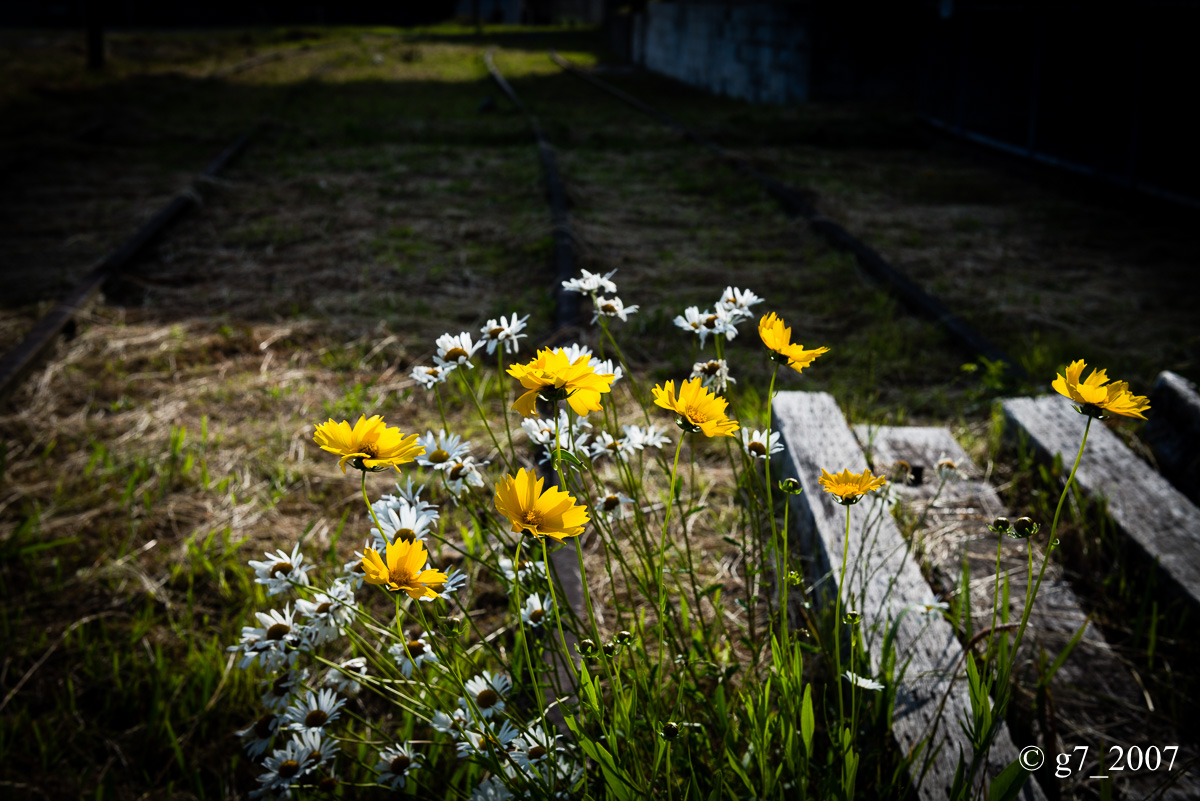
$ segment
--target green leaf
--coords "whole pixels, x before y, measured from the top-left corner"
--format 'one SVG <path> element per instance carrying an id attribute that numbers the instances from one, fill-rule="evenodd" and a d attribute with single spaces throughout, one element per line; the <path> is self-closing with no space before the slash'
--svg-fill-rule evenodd
<path id="1" fill-rule="evenodd" d="M 813 748 L 813 738 L 815 730 L 815 720 L 812 701 L 811 684 L 805 686 L 802 704 L 801 721 L 801 732 L 807 758 L 811 759 Z"/>
<path id="2" fill-rule="evenodd" d="M 1019 759 L 1009 764 L 1005 769 L 990 782 L 988 795 L 989 801 L 1012 801 L 1017 797 L 1030 774 L 1021 765 Z"/>

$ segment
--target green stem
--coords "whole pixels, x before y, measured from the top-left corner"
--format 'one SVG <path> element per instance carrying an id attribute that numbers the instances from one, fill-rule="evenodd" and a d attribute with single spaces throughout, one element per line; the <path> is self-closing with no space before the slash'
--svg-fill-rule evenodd
<path id="1" fill-rule="evenodd" d="M 833 624 L 832 646 L 834 651 L 836 676 L 834 685 L 838 688 L 837 695 L 839 709 L 839 721 L 845 721 L 843 702 L 840 684 L 842 677 L 840 654 L 841 636 L 841 596 L 845 589 L 845 576 L 848 559 L 850 520 L 850 505 L 846 504 L 846 515 L 845 536 L 841 570 L 835 598 L 835 612 Z"/>
<path id="2" fill-rule="evenodd" d="M 660 539 L 658 581 L 658 647 L 659 651 L 658 670 L 655 681 L 662 682 L 662 671 L 664 647 L 665 598 L 664 583 L 664 576 L 666 568 L 665 548 L 667 532 L 674 503 L 674 487 L 683 439 L 683 433 L 681 433 L 677 445 L 668 490 L 667 508 L 665 514 L 663 528 Z"/>
<path id="3" fill-rule="evenodd" d="M 459 375 L 465 390 L 473 402 L 495 448 L 500 457 L 505 462 L 505 467 L 508 472 L 512 472 L 511 464 L 507 455 L 501 447 L 489 423 L 486 415 L 474 390 L 465 375 Z M 507 421 L 507 414 L 505 418 Z"/>

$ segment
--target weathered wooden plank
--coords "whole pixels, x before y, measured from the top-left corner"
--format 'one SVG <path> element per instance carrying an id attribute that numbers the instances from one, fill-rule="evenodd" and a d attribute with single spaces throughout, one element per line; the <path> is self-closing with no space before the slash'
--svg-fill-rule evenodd
<path id="1" fill-rule="evenodd" d="M 1171 371 L 1163 371 L 1150 391 L 1151 410 L 1145 429 L 1145 437 L 1154 454 L 1161 472 L 1169 480 L 1194 503 L 1200 504 L 1200 394 L 1192 383 Z"/>
<path id="2" fill-rule="evenodd" d="M 997 537 L 987 529 L 997 515 L 1011 515 L 981 472 L 945 427 L 872 427 L 860 425 L 853 429 L 870 457 L 874 473 L 894 476 L 893 490 L 907 511 L 923 522 L 912 542 L 934 584 L 946 596 L 964 591 L 960 584 L 963 559 L 969 564 L 973 632 L 988 629 L 996 583 Z M 1038 731 L 1038 744 L 1048 754 L 1063 753 L 1075 745 L 1096 743 L 1096 732 L 1104 732 L 1104 743 L 1130 746 L 1150 742 L 1168 742 L 1182 745 L 1180 766 L 1190 759 L 1195 750 L 1183 743 L 1168 721 L 1149 718 L 1143 690 L 1124 662 L 1114 653 L 1099 628 L 1089 624 L 1077 646 L 1051 683 L 1054 713 Z M 1034 604 L 1019 657 L 1018 680 L 1027 683 L 1036 680 L 1035 661 L 1040 650 L 1054 660 L 1088 618 L 1082 604 L 1068 584 L 1059 565 L 1051 561 Z M 1020 620 L 1027 583 L 1027 542 L 1034 549 L 1034 564 L 1041 563 L 1043 552 L 1040 542 L 1002 539 L 1000 575 L 1010 578 L 1010 620 Z M 1051 760 L 1038 773 L 1039 780 L 1068 786 L 1064 793 L 1095 782 L 1086 778 L 1103 772 L 1100 748 L 1091 748 L 1084 766 L 1059 783 Z M 1117 777 L 1118 798 L 1148 797 L 1165 776 L 1145 770 Z M 1174 801 L 1200 798 L 1200 780 L 1184 774 L 1162 797 Z M 941 459 L 953 460 L 956 470 L 943 485 L 936 471 Z M 904 472 L 921 480 L 904 480 Z"/>
<path id="3" fill-rule="evenodd" d="M 1116 527 L 1152 560 L 1175 587 L 1193 603 L 1200 604 L 1200 510 L 1166 480 L 1143 462 L 1104 425 L 1094 423 L 1075 480 L 1085 494 L 1107 498 L 1108 512 Z M 1085 419 L 1075 412 L 1069 399 L 1055 395 L 1036 398 L 1020 398 L 1003 401 L 1005 418 L 1017 430 L 1025 433 L 1040 457 L 1048 459 L 1059 453 L 1067 470 L 1073 462 L 1085 427 Z"/>
<path id="4" fill-rule="evenodd" d="M 947 798 L 960 752 L 970 757 L 970 746 L 958 721 L 970 720 L 970 704 L 962 668 L 963 651 L 951 626 L 942 618 L 928 618 L 912 613 L 902 615 L 895 640 L 899 660 L 911 660 L 897 693 L 892 735 L 907 753 L 937 727 L 927 751 L 938 755 L 917 789 L 918 796 L 929 801 Z M 868 467 L 864 455 L 831 395 L 824 393 L 782 392 L 774 400 L 772 425 L 781 432 L 785 445 L 783 475 L 798 479 L 805 491 L 790 498 L 802 548 L 814 558 L 824 582 L 835 583 L 842 560 L 846 510 L 818 485 L 821 469 L 862 471 Z M 926 600 L 930 592 L 897 527 L 880 502 L 867 499 L 850 508 L 851 554 L 843 597 L 863 615 L 863 630 L 876 664 L 883 634 L 907 608 Z M 981 777 L 992 777 L 1019 756 L 1006 726 L 1001 728 Z M 1045 797 L 1031 777 L 1020 796 L 1028 801 Z M 937 707 L 945 694 L 946 702 L 939 721 Z"/>

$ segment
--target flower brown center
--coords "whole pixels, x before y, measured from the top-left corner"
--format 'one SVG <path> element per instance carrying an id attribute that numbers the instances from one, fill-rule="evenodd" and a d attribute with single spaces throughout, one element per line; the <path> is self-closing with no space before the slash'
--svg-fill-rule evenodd
<path id="1" fill-rule="evenodd" d="M 390 769 L 393 774 L 399 775 L 405 773 L 411 765 L 411 758 L 403 754 L 400 754 L 394 758 L 390 764 Z"/>
<path id="2" fill-rule="evenodd" d="M 279 677 L 272 683 L 272 692 L 276 695 L 285 695 L 291 686 L 290 676 L 286 674 Z"/>
<path id="3" fill-rule="evenodd" d="M 532 610 L 529 616 L 531 623 L 540 623 L 545 615 L 545 610 L 540 608 Z"/>
<path id="4" fill-rule="evenodd" d="M 749 444 L 748 449 L 754 456 L 763 457 L 767 454 L 767 448 L 762 442 L 754 441 Z"/>
<path id="5" fill-rule="evenodd" d="M 449 350 L 446 354 L 445 360 L 449 361 L 469 358 L 467 353 L 462 347 L 456 347 Z"/>
<path id="6" fill-rule="evenodd" d="M 608 495 L 603 502 L 603 510 L 609 513 L 619 506 L 620 502 L 620 498 L 616 495 Z"/>
<path id="7" fill-rule="evenodd" d="M 411 542 L 415 540 L 415 533 L 412 529 L 406 528 L 401 528 L 396 531 L 397 538 L 407 542 Z"/>
<path id="8" fill-rule="evenodd" d="M 546 753 L 546 749 L 538 744 L 528 750 L 527 754 L 527 758 L 531 760 L 536 760 L 542 758 Z"/>
<path id="9" fill-rule="evenodd" d="M 450 469 L 449 474 L 450 480 L 456 480 L 460 479 L 465 471 L 465 464 L 460 462 Z"/>
<path id="10" fill-rule="evenodd" d="M 493 339 L 498 339 L 503 332 L 504 334 L 504 328 L 500 327 L 494 327 L 488 331 L 488 336 Z"/>
<path id="11" fill-rule="evenodd" d="M 616 452 L 619 450 L 620 444 L 618 441 L 614 441 L 609 443 L 604 447 L 611 452 Z"/>
<path id="12" fill-rule="evenodd" d="M 709 315 L 704 322 L 704 326 L 709 329 L 715 328 L 716 323 L 718 319 L 718 315 Z"/>
<path id="13" fill-rule="evenodd" d="M 606 303 L 601 306 L 601 311 L 606 314 L 611 315 L 616 315 L 616 308 L 614 304 L 610 303 Z"/>
<path id="14" fill-rule="evenodd" d="M 440 376 L 441 372 L 439 368 L 433 367 L 431 368 L 426 368 L 427 375 L 436 378 Z"/>
<path id="15" fill-rule="evenodd" d="M 708 361 L 701 369 L 702 374 L 709 377 L 717 375 L 720 370 L 720 363 L 717 361 Z"/>
<path id="16" fill-rule="evenodd" d="M 288 574 L 293 570 L 293 565 L 288 562 L 279 562 L 273 566 L 270 572 L 270 576 L 274 577 L 281 574 Z"/>
<path id="17" fill-rule="evenodd" d="M 316 612 L 319 615 L 325 614 L 329 612 L 332 607 L 332 602 L 326 601 L 321 604 L 317 607 Z"/>
<path id="18" fill-rule="evenodd" d="M 411 656 L 415 658 L 423 654 L 426 649 L 424 644 L 418 640 L 413 640 L 408 642 L 407 643 L 407 649 Z"/>
<path id="19" fill-rule="evenodd" d="M 435 464 L 440 464 L 445 462 L 450 458 L 448 452 L 440 448 L 435 450 L 426 457 L 428 461 Z"/>
<path id="20" fill-rule="evenodd" d="M 268 640 L 280 640 L 290 632 L 290 626 L 285 623 L 276 623 L 269 628 L 266 635 Z"/>
<path id="21" fill-rule="evenodd" d="M 276 716 L 269 713 L 262 716 L 256 723 L 254 729 L 255 736 L 260 739 L 265 739 L 271 736 L 272 732 L 272 725 Z"/>
<path id="22" fill-rule="evenodd" d="M 304 720 L 305 726 L 312 728 L 323 726 L 328 720 L 329 716 L 325 711 L 318 709 L 314 709 L 307 714 Z"/>
<path id="23" fill-rule="evenodd" d="M 289 759 L 282 762 L 279 766 L 278 771 L 278 775 L 283 778 L 288 779 L 295 777 L 299 773 L 300 765 L 299 761 Z"/>
<path id="24" fill-rule="evenodd" d="M 499 694 L 494 690 L 490 688 L 486 688 L 477 694 L 476 699 L 476 704 L 481 710 L 490 708 L 496 704 L 500 699 Z"/>

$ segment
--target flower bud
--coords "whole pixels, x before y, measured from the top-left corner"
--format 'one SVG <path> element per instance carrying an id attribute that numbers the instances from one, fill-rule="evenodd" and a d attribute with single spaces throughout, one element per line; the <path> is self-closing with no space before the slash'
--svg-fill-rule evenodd
<path id="1" fill-rule="evenodd" d="M 447 637 L 458 637 L 464 630 L 465 626 L 462 617 L 455 615 L 444 617 L 440 622 L 440 629 L 442 634 Z"/>
<path id="2" fill-rule="evenodd" d="M 861 620 L 861 614 L 855 610 L 847 610 L 845 613 L 845 622 L 852 626 L 857 626 Z"/>
<path id="3" fill-rule="evenodd" d="M 1009 536 L 1015 539 L 1026 539 L 1036 534 L 1039 528 L 1038 524 L 1028 517 L 1022 517 L 1017 519 L 1013 525 L 1013 529 Z"/>
<path id="4" fill-rule="evenodd" d="M 595 642 L 589 638 L 587 639 L 583 639 L 576 643 L 576 649 L 583 657 L 591 657 L 595 655 L 597 647 Z"/>
<path id="5" fill-rule="evenodd" d="M 614 657 L 618 652 L 618 646 L 616 642 L 611 641 L 603 644 L 603 651 L 606 657 Z"/>
<path id="6" fill-rule="evenodd" d="M 802 492 L 802 488 L 799 481 L 794 478 L 786 478 L 779 481 L 778 485 L 781 490 L 789 494 L 798 494 Z"/>
<path id="7" fill-rule="evenodd" d="M 1009 533 L 1012 527 L 1008 518 L 1001 516 L 1002 517 L 997 517 L 989 527 L 989 530 L 998 535 Z"/>
<path id="8" fill-rule="evenodd" d="M 664 724 L 661 733 L 664 739 L 671 740 L 675 740 L 679 736 L 680 728 L 678 724 L 672 721 Z"/>
<path id="9" fill-rule="evenodd" d="M 624 645 L 630 643 L 633 637 L 632 633 L 626 630 L 622 630 L 617 634 L 615 639 L 618 644 Z"/>

